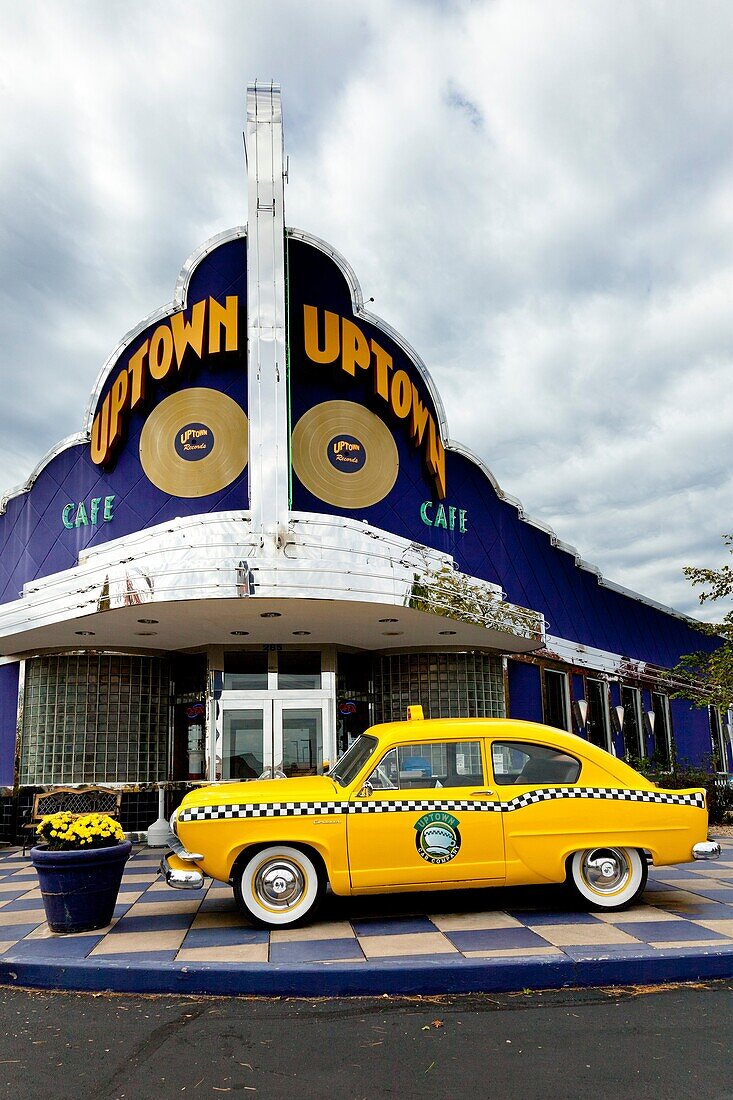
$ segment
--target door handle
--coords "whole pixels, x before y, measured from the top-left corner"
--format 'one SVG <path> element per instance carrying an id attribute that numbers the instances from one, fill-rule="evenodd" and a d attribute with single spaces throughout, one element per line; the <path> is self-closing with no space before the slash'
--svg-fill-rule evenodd
<path id="1" fill-rule="evenodd" d="M 495 791 L 488 789 L 484 789 L 482 790 L 478 790 L 471 792 L 471 797 L 482 796 L 480 795 L 487 796 L 491 796 L 495 794 Z"/>

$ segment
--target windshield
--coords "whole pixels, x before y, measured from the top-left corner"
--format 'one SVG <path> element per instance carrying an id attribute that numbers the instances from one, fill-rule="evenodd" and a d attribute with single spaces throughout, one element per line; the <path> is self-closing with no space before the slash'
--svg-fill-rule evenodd
<path id="1" fill-rule="evenodd" d="M 339 759 L 329 773 L 329 777 L 344 786 L 348 785 L 355 777 L 369 758 L 377 748 L 378 742 L 376 738 L 362 734 L 356 740 Z"/>

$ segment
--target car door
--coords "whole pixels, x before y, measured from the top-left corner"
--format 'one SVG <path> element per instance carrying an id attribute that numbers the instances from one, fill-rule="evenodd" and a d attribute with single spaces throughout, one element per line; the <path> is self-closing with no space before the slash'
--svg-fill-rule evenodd
<path id="1" fill-rule="evenodd" d="M 507 884 L 552 882 L 561 881 L 564 876 L 563 854 L 572 838 L 580 846 L 597 818 L 599 803 L 573 796 L 573 789 L 579 785 L 583 768 L 582 759 L 553 746 L 510 736 L 493 738 L 489 745 L 493 785 L 504 801 L 504 812 L 501 816 L 504 829 Z"/>
<path id="2" fill-rule="evenodd" d="M 478 881 L 495 884 L 504 880 L 504 849 L 499 798 L 486 783 L 486 762 L 483 741 L 479 737 L 460 740 L 447 738 L 395 746 L 382 756 L 363 785 L 350 798 L 347 825 L 348 855 L 352 889 L 360 890 Z"/>

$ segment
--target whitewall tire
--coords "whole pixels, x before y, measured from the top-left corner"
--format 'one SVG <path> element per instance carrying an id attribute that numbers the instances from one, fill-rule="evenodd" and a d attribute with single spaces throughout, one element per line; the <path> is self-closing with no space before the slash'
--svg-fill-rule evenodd
<path id="1" fill-rule="evenodd" d="M 646 885 L 648 869 L 645 857 L 637 849 L 618 847 L 599 847 L 574 853 L 569 862 L 569 880 L 576 894 L 587 904 L 595 908 L 610 911 L 622 909 L 633 903 L 642 893 Z"/>
<path id="2" fill-rule="evenodd" d="M 286 845 L 271 845 L 257 851 L 240 864 L 233 881 L 234 895 L 238 904 L 252 922 L 260 926 L 277 928 L 292 925 L 313 914 L 320 902 L 325 886 L 325 881 L 313 857 L 300 849 Z"/>

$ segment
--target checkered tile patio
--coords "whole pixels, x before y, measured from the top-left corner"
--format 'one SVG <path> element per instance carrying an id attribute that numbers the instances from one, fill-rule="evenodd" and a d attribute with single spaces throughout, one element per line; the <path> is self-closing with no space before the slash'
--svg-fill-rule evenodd
<path id="1" fill-rule="evenodd" d="M 137 849 L 127 865 L 112 925 L 101 931 L 68 936 L 52 934 L 45 923 L 43 905 L 33 868 L 17 849 L 0 852 L 0 962 L 69 963 L 79 960 L 104 963 L 255 964 L 280 968 L 296 964 L 328 967 L 338 963 L 362 964 L 439 961 L 552 959 L 582 961 L 632 956 L 643 962 L 671 951 L 689 955 L 691 951 L 733 955 L 733 843 L 724 840 L 722 860 L 653 870 L 641 905 L 617 914 L 589 913 L 568 908 L 568 899 L 560 888 L 509 890 L 504 889 L 346 899 L 328 896 L 316 922 L 301 928 L 268 932 L 251 927 L 236 909 L 230 887 L 209 882 L 203 891 L 181 892 L 166 887 L 158 874 L 159 852 Z"/>

